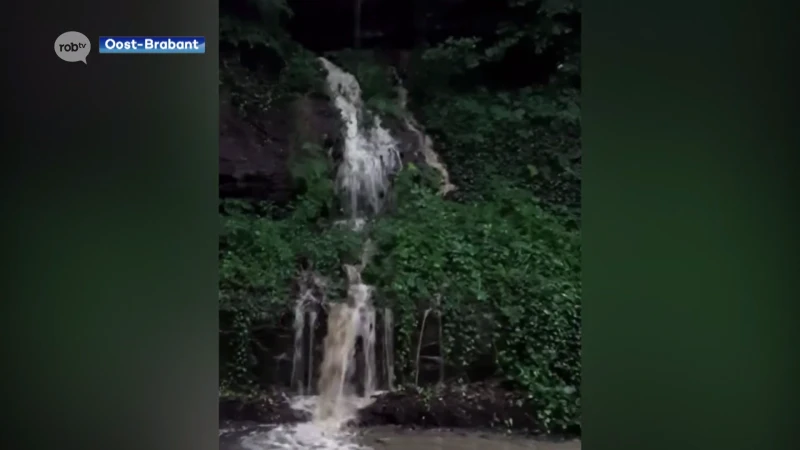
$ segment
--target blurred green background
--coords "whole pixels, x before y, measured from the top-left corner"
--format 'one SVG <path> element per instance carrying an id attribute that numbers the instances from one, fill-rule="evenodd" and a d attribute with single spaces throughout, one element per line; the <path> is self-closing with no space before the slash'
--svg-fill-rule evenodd
<path id="1" fill-rule="evenodd" d="M 583 37 L 583 142 L 586 149 L 583 200 L 584 252 L 584 443 L 594 449 L 645 448 L 790 448 L 796 409 L 791 399 L 796 393 L 794 274 L 792 163 L 796 146 L 789 133 L 792 122 L 790 44 L 783 25 L 792 12 L 767 4 L 669 3 L 585 5 Z M 7 297 L 3 313 L 5 415 L 11 446 L 95 446 L 209 449 L 217 446 L 217 201 L 216 174 L 218 83 L 216 54 L 217 7 L 216 3 L 139 4 L 140 12 L 121 18 L 102 4 L 86 4 L 95 18 L 80 17 L 72 5 L 54 6 L 39 23 L 46 32 L 7 50 L 18 63 L 10 74 L 9 116 L 4 123 L 7 156 L 4 181 Z M 53 39 L 64 30 L 57 17 L 92 37 L 105 33 L 206 35 L 209 54 L 199 58 L 90 56 L 88 66 L 66 65 L 48 53 Z M 19 5 L 19 18 L 38 17 L 38 4 Z"/>

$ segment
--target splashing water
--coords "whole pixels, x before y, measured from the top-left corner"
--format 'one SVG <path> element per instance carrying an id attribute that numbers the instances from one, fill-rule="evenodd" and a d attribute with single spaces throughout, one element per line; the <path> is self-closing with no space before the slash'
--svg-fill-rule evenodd
<path id="1" fill-rule="evenodd" d="M 311 414 L 312 420 L 304 423 L 276 426 L 266 433 L 256 433 L 241 439 L 242 447 L 253 450 L 280 449 L 360 450 L 369 448 L 356 443 L 354 435 L 344 426 L 354 418 L 358 410 L 371 404 L 377 394 L 378 376 L 376 364 L 376 311 L 372 301 L 373 287 L 362 283 L 361 274 L 374 250 L 368 240 L 359 266 L 345 265 L 348 281 L 347 300 L 342 303 L 330 303 L 324 295 L 327 282 L 310 271 L 302 273 L 299 280 L 300 292 L 294 308 L 294 352 L 292 364 L 292 385 L 300 395 L 292 402 L 292 407 Z M 356 231 L 362 231 L 368 217 L 379 212 L 390 184 L 390 177 L 402 167 L 397 143 L 376 116 L 370 127 L 362 123 L 362 104 L 360 87 L 355 77 L 325 59 L 319 58 L 327 71 L 327 83 L 344 123 L 345 149 L 337 174 L 337 189 L 350 219 L 340 223 Z M 391 309 L 385 307 L 382 312 L 382 367 L 387 387 L 393 388 L 393 326 Z M 313 390 L 315 329 L 318 315 L 327 309 L 327 333 L 323 341 L 322 357 L 316 385 L 318 395 L 311 396 Z M 363 369 L 360 380 L 355 379 L 357 359 L 356 343 L 360 337 L 362 343 L 360 355 Z M 355 382 L 360 382 L 364 388 L 360 396 L 355 393 Z"/>
<path id="2" fill-rule="evenodd" d="M 327 334 L 323 342 L 324 352 L 317 385 L 319 396 L 301 395 L 310 391 L 305 383 L 299 383 L 300 395 L 293 400 L 291 407 L 311 414 L 312 420 L 304 423 L 277 426 L 265 433 L 259 432 L 243 437 L 240 442 L 243 448 L 254 450 L 284 449 L 289 450 L 313 449 L 322 450 L 366 450 L 370 448 L 356 443 L 356 434 L 344 427 L 354 418 L 358 410 L 367 406 L 374 401 L 376 377 L 375 368 L 375 310 L 372 304 L 372 287 L 362 283 L 360 272 L 361 267 L 345 265 L 349 284 L 346 302 L 328 305 Z M 309 335 L 310 343 L 306 345 L 303 339 L 307 321 L 316 321 L 316 314 L 308 311 L 309 306 L 321 306 L 320 301 L 309 294 L 313 289 L 307 287 L 298 301 L 295 310 L 295 356 L 292 376 L 302 378 L 302 360 L 307 359 L 312 365 L 313 328 Z M 353 386 L 356 358 L 356 340 L 360 337 L 363 343 L 364 372 L 363 377 L 364 392 L 362 396 L 355 395 Z M 323 283 L 318 277 L 306 275 L 305 282 Z M 309 348 L 309 356 L 304 359 L 301 355 Z M 313 365 L 306 373 L 310 375 L 313 371 Z"/>
<path id="3" fill-rule="evenodd" d="M 366 450 L 370 448 L 357 444 L 355 433 L 332 426 L 311 422 L 285 426 L 277 426 L 266 433 L 256 432 L 244 437 L 240 441 L 242 448 L 249 450 Z"/>
<path id="4" fill-rule="evenodd" d="M 344 206 L 352 220 L 371 214 L 376 214 L 381 210 L 384 197 L 388 190 L 391 175 L 397 172 L 402 166 L 397 143 L 387 129 L 383 128 L 379 117 L 375 117 L 371 127 L 361 122 L 363 107 L 360 86 L 356 78 L 324 58 L 319 59 L 327 71 L 327 84 L 344 124 L 344 145 L 343 160 L 338 169 L 336 184 Z"/>
<path id="5" fill-rule="evenodd" d="M 373 288 L 363 283 L 361 279 L 360 267 L 345 264 L 349 285 L 346 303 L 340 303 L 331 306 L 328 318 L 328 332 L 324 342 L 324 355 L 318 385 L 320 397 L 314 416 L 315 420 L 322 421 L 332 420 L 339 423 L 345 422 L 351 419 L 356 409 L 352 401 L 347 400 L 353 394 L 351 381 L 355 370 L 356 339 L 361 336 L 363 345 L 362 355 L 364 360 L 364 399 L 370 399 L 375 391 L 375 312 L 371 300 Z"/>
<path id="6" fill-rule="evenodd" d="M 315 331 L 319 311 L 327 302 L 325 291 L 328 283 L 326 279 L 322 278 L 312 271 L 303 271 L 298 278 L 299 294 L 295 303 L 293 327 L 294 334 L 293 339 L 294 348 L 292 360 L 291 385 L 301 395 L 312 392 L 313 385 L 314 353 Z M 305 332 L 308 328 L 308 339 L 305 341 Z"/>

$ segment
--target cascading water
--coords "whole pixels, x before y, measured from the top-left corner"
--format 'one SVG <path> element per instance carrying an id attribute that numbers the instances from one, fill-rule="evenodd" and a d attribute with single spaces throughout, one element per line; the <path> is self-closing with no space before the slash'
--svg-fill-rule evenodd
<path id="1" fill-rule="evenodd" d="M 338 167 L 336 185 L 343 206 L 349 217 L 349 226 L 355 231 L 361 231 L 368 217 L 379 213 L 390 184 L 390 177 L 403 167 L 397 142 L 382 125 L 379 117 L 373 117 L 371 123 L 365 123 L 361 89 L 357 79 L 325 58 L 319 58 L 327 73 L 326 81 L 331 95 L 343 121 L 344 147 L 342 160 Z M 363 399 L 370 399 L 376 390 L 377 379 L 376 356 L 376 312 L 371 299 L 372 288 L 362 282 L 360 272 L 366 266 L 370 249 L 369 243 L 365 248 L 360 267 L 346 266 L 349 284 L 347 303 L 331 309 L 328 320 L 328 334 L 325 339 L 322 368 L 318 388 L 321 400 L 315 412 L 318 419 L 327 419 L 341 414 L 343 397 L 348 394 L 348 384 L 355 368 L 355 340 L 360 337 L 362 342 L 363 374 Z M 390 350 L 393 339 L 390 309 L 386 308 L 383 314 L 383 364 L 387 387 L 391 388 L 393 383 L 393 356 Z"/>
<path id="2" fill-rule="evenodd" d="M 319 311 L 327 302 L 325 295 L 327 280 L 320 277 L 312 271 L 303 271 L 298 278 L 299 294 L 295 302 L 293 328 L 293 350 L 291 380 L 291 385 L 301 395 L 312 392 L 313 388 L 315 332 Z M 309 333 L 306 338 L 306 329 Z"/>
<path id="3" fill-rule="evenodd" d="M 308 448 L 326 450 L 355 450 L 366 449 L 354 442 L 352 434 L 340 427 L 353 418 L 357 410 L 370 404 L 376 391 L 376 313 L 372 301 L 373 287 L 363 283 L 361 273 L 368 260 L 371 246 L 368 240 L 359 266 L 344 265 L 348 281 L 347 297 L 345 302 L 328 304 L 327 333 L 323 342 L 323 359 L 320 367 L 317 385 L 319 395 L 315 397 L 302 396 L 304 392 L 309 393 L 308 383 L 303 385 L 303 373 L 310 374 L 313 370 L 313 323 L 316 319 L 316 311 L 308 311 L 309 306 L 325 306 L 308 286 L 325 286 L 324 280 L 305 273 L 300 279 L 304 287 L 295 309 L 295 354 L 292 377 L 299 388 L 300 397 L 294 400 L 292 407 L 312 413 L 312 421 L 292 426 L 279 426 L 271 430 L 265 435 L 258 434 L 246 437 L 242 441 L 245 447 L 256 450 L 281 448 L 295 450 Z M 356 340 L 362 338 L 363 378 L 363 395 L 355 396 L 352 383 L 356 365 Z M 310 324 L 308 358 L 303 358 L 302 354 L 307 347 L 303 343 L 306 327 L 306 316 Z M 385 328 L 383 341 L 392 341 L 391 328 Z M 390 312 L 388 316 L 384 312 L 384 323 L 391 323 Z M 310 363 L 307 371 L 302 370 L 304 360 Z"/>
<path id="4" fill-rule="evenodd" d="M 355 434 L 342 427 L 358 410 L 370 403 L 380 380 L 389 391 L 393 388 L 393 316 L 390 308 L 380 310 L 381 319 L 382 377 L 378 377 L 376 365 L 377 323 L 376 310 L 372 302 L 372 287 L 362 283 L 361 272 L 368 262 L 371 246 L 368 239 L 360 266 L 345 266 L 349 283 L 347 299 L 342 303 L 331 303 L 325 296 L 327 281 L 308 269 L 298 276 L 299 291 L 294 312 L 294 350 L 292 368 L 292 386 L 300 396 L 294 399 L 291 407 L 310 413 L 313 420 L 304 423 L 275 426 L 265 433 L 261 428 L 239 440 L 240 448 L 251 450 L 370 450 L 357 442 Z M 377 118 L 370 124 L 362 123 L 362 105 L 360 88 L 356 79 L 325 59 L 320 60 L 328 72 L 327 81 L 336 106 L 344 120 L 345 147 L 337 175 L 338 192 L 350 219 L 343 223 L 356 232 L 362 231 L 369 218 L 380 212 L 392 175 L 402 168 L 397 143 Z M 441 195 L 456 189 L 450 182 L 446 169 L 433 150 L 432 142 L 412 116 L 406 115 L 405 126 L 417 136 L 426 163 L 442 175 Z M 322 360 L 318 371 L 315 365 L 315 329 L 327 311 L 327 332 L 322 345 Z M 357 362 L 356 341 L 362 339 L 363 395 L 355 395 L 353 383 Z M 484 448 L 487 442 L 482 438 L 471 441 L 455 440 L 449 448 Z M 437 437 L 435 440 L 405 441 L 399 438 L 396 448 L 418 448 L 422 445 L 441 444 Z M 543 446 L 509 447 L 507 443 L 498 441 L 488 445 L 500 448 L 548 448 Z M 400 107 L 406 107 L 406 90 L 400 85 Z M 316 373 L 318 397 L 312 396 Z M 392 441 L 381 441 L 383 446 L 392 445 Z M 579 445 L 564 450 L 581 449 Z"/>
<path id="5" fill-rule="evenodd" d="M 381 210 L 384 197 L 388 190 L 391 175 L 402 168 L 397 142 L 382 125 L 379 117 L 375 116 L 371 124 L 363 123 L 363 108 L 360 86 L 356 78 L 324 58 L 319 59 L 328 73 L 326 80 L 336 107 L 339 111 L 344 124 L 344 144 L 343 159 L 338 169 L 336 183 L 343 205 L 351 220 L 355 222 L 367 216 L 376 214 Z"/>
<path id="6" fill-rule="evenodd" d="M 292 387 L 297 388 L 302 396 L 305 390 L 302 381 L 303 377 L 302 371 L 304 366 L 303 361 L 304 352 L 297 349 L 303 349 L 303 336 L 305 328 L 305 309 L 306 305 L 301 301 L 297 301 L 295 305 L 293 326 L 294 332 L 294 338 L 293 342 L 294 346 L 291 377 L 291 383 Z"/>
<path id="7" fill-rule="evenodd" d="M 314 364 L 314 352 L 315 332 L 317 315 L 317 311 L 309 311 L 309 324 L 308 353 L 308 365 L 310 370 L 307 371 L 306 385 L 307 391 L 311 392 L 314 370 L 313 372 Z"/>
<path id="8" fill-rule="evenodd" d="M 292 370 L 292 384 L 301 396 L 294 401 L 293 407 L 312 413 L 312 422 L 291 426 L 278 426 L 256 442 L 251 440 L 251 447 L 296 449 L 313 448 L 336 450 L 359 448 L 341 426 L 352 418 L 357 410 L 371 403 L 378 387 L 377 354 L 377 313 L 372 301 L 373 287 L 362 283 L 361 272 L 367 265 L 372 248 L 367 239 L 360 266 L 345 265 L 348 282 L 347 300 L 342 303 L 330 303 L 324 296 L 326 282 L 311 271 L 304 272 L 299 279 L 300 291 L 294 310 L 294 350 Z M 365 121 L 360 87 L 356 78 L 324 58 L 319 58 L 327 73 L 327 86 L 343 121 L 344 149 L 336 180 L 337 193 L 348 216 L 346 225 L 355 232 L 362 231 L 368 220 L 380 212 L 392 177 L 402 166 L 397 142 L 376 116 L 370 121 Z M 386 388 L 393 388 L 393 326 L 391 309 L 385 307 L 382 312 L 382 371 Z M 317 371 L 314 365 L 314 336 L 317 318 L 322 311 L 327 311 L 327 333 L 323 341 L 316 397 L 308 397 L 313 391 L 312 377 Z M 359 357 L 363 368 L 360 380 L 354 380 Z M 356 395 L 353 381 L 360 381 L 363 387 L 362 395 Z M 356 351 L 358 338 L 362 341 L 361 352 Z"/>
<path id="9" fill-rule="evenodd" d="M 315 411 L 314 418 L 321 421 L 332 420 L 339 422 L 349 419 L 355 408 L 367 404 L 375 392 L 375 353 L 374 349 L 375 335 L 375 313 L 371 298 L 373 288 L 362 282 L 359 268 L 351 265 L 345 265 L 349 284 L 347 302 L 331 305 L 328 321 L 328 332 L 324 342 L 324 353 L 318 386 L 320 397 Z M 352 393 L 352 387 L 349 382 L 352 378 L 356 362 L 356 340 L 359 336 L 363 343 L 362 356 L 365 370 L 363 376 L 364 392 L 357 404 L 348 398 Z"/>

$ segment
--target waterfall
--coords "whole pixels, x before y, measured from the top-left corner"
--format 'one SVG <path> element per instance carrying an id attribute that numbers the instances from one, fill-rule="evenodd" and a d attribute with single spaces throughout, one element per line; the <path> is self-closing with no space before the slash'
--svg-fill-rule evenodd
<path id="1" fill-rule="evenodd" d="M 309 312 L 309 327 L 308 350 L 308 365 L 309 369 L 307 372 L 306 391 L 311 393 L 313 384 L 312 383 L 314 371 L 314 353 L 315 331 L 317 315 L 317 311 L 313 310 Z"/>
<path id="2" fill-rule="evenodd" d="M 294 337 L 293 345 L 294 344 L 292 364 L 291 381 L 291 386 L 299 390 L 300 395 L 304 395 L 303 372 L 304 365 L 303 362 L 303 335 L 305 327 L 305 314 L 304 303 L 301 301 L 297 301 L 294 310 L 294 321 L 293 323 Z"/>
<path id="3" fill-rule="evenodd" d="M 379 117 L 374 117 L 371 123 L 365 123 L 361 89 L 357 79 L 325 58 L 319 58 L 327 73 L 326 80 L 330 93 L 343 121 L 344 151 L 336 176 L 337 191 L 349 219 L 349 226 L 355 231 L 362 231 L 368 218 L 380 212 L 393 175 L 402 168 L 398 143 L 382 125 Z M 321 401 L 316 410 L 316 418 L 328 418 L 338 414 L 355 365 L 355 342 L 359 337 L 362 343 L 363 379 L 363 399 L 369 400 L 377 390 L 378 374 L 376 363 L 376 312 L 371 297 L 373 288 L 363 283 L 360 274 L 368 262 L 371 246 L 366 244 L 360 266 L 346 266 L 349 285 L 347 303 L 335 307 L 328 319 L 328 334 L 325 339 L 322 369 L 318 386 Z M 393 386 L 393 357 L 390 353 L 393 334 L 391 310 L 387 307 L 383 311 L 383 365 L 387 389 Z"/>
<path id="4" fill-rule="evenodd" d="M 327 73 L 327 84 L 344 124 L 344 144 L 343 159 L 338 169 L 336 184 L 342 203 L 351 220 L 356 221 L 370 215 L 378 214 L 383 206 L 383 200 L 388 191 L 391 176 L 402 168 L 402 164 L 397 142 L 381 124 L 380 118 L 375 117 L 372 124 L 363 123 L 363 105 L 360 86 L 356 78 L 324 58 L 319 58 Z"/>
<path id="5" fill-rule="evenodd" d="M 394 385 L 393 316 L 390 308 L 376 309 L 372 299 L 374 288 L 364 283 L 361 274 L 374 250 L 367 239 L 359 266 L 344 265 L 349 285 L 345 302 L 331 303 L 324 296 L 326 282 L 310 272 L 304 272 L 299 279 L 299 291 L 294 310 L 294 351 L 292 367 L 292 386 L 301 397 L 295 400 L 293 407 L 312 413 L 312 422 L 289 427 L 279 426 L 269 433 L 267 440 L 292 440 L 294 448 L 305 448 L 326 436 L 342 432 L 341 425 L 353 418 L 357 410 L 368 405 L 380 389 L 392 389 Z M 344 151 L 336 175 L 336 191 L 348 219 L 343 223 L 355 232 L 362 232 L 366 223 L 382 210 L 392 177 L 402 168 L 398 144 L 377 116 L 368 122 L 364 118 L 360 86 L 356 78 L 324 58 L 319 58 L 327 73 L 326 81 L 334 104 L 343 120 Z M 316 327 L 323 319 L 328 328 L 322 343 L 322 359 L 315 368 L 315 345 Z M 419 136 L 423 136 L 415 122 L 408 122 L 407 126 Z M 363 368 L 360 379 L 356 379 L 356 366 L 360 362 Z M 359 381 L 364 387 L 359 396 L 354 388 Z M 360 354 L 356 344 L 360 338 L 362 343 Z M 378 368 L 379 353 L 382 361 Z M 311 398 L 315 388 L 317 396 Z M 379 336 L 377 324 L 381 324 Z"/>

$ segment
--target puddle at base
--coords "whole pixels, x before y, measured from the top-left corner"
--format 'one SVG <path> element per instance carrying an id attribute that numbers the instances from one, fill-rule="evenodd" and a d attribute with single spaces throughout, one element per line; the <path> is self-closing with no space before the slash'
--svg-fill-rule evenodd
<path id="1" fill-rule="evenodd" d="M 472 431 L 430 430 L 406 430 L 394 427 L 378 427 L 359 429 L 341 430 L 333 424 L 327 425 L 309 422 L 297 424 L 274 426 L 240 423 L 230 424 L 220 431 L 220 450 L 412 450 L 484 450 L 488 448 L 495 450 L 581 450 L 580 441 L 554 442 Z"/>
<path id="2" fill-rule="evenodd" d="M 219 429 L 220 450 L 370 450 L 358 441 L 358 434 L 353 430 L 349 430 L 341 425 L 351 419 L 356 412 L 374 401 L 374 397 L 341 396 L 338 400 L 339 406 L 336 410 L 339 414 L 322 419 L 315 416 L 321 400 L 320 396 L 299 396 L 290 400 L 291 409 L 303 412 L 315 419 L 300 423 L 281 425 L 267 425 L 248 422 L 228 422 Z"/>
<path id="3" fill-rule="evenodd" d="M 464 430 L 405 430 L 394 427 L 377 427 L 364 429 L 360 434 L 359 441 L 371 449 L 380 450 L 402 450 L 406 449 L 421 450 L 521 450 L 580 450 L 581 446 L 579 440 L 559 442 L 539 441 L 528 438 L 492 433 Z"/>
<path id="4" fill-rule="evenodd" d="M 249 423 L 240 423 L 226 424 L 225 429 L 220 429 L 219 444 L 220 450 L 300 450 L 304 449 L 315 450 L 366 450 L 370 448 L 359 444 L 357 433 L 340 429 L 339 424 L 311 422 L 286 425 L 264 425 Z"/>

